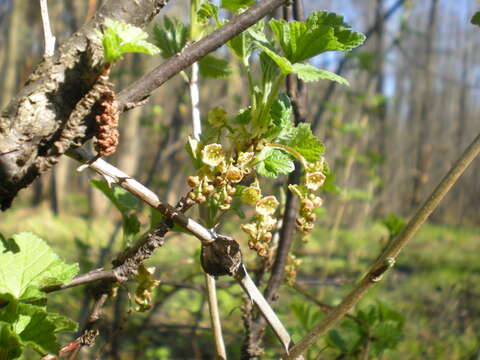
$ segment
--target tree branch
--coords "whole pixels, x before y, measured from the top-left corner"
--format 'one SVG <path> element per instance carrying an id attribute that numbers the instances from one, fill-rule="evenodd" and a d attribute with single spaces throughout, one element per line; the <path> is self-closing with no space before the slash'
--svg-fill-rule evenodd
<path id="1" fill-rule="evenodd" d="M 475 158 L 480 154 L 480 133 L 468 147 L 424 203 L 417 211 L 405 228 L 390 244 L 376 262 L 372 265 L 370 269 L 357 286 L 348 294 L 340 304 L 327 314 L 325 318 L 306 335 L 301 340 L 299 343 L 293 346 L 289 354 L 284 353 L 282 359 L 294 359 L 304 352 L 318 340 L 318 338 L 324 334 L 341 320 L 353 306 L 355 306 L 365 294 L 369 288 L 380 280 L 385 272 L 394 265 L 395 260 L 403 249 L 431 214 L 438 206 L 448 192 Z"/>
<path id="2" fill-rule="evenodd" d="M 84 97 L 91 90 L 102 70 L 103 51 L 95 33 L 107 17 L 142 27 L 146 25 L 160 10 L 168 0 L 108 0 L 99 10 L 82 28 L 60 47 L 55 56 L 45 58 L 35 69 L 28 79 L 25 85 L 0 115 L 0 209 L 7 209 L 20 189 L 28 186 L 42 172 L 47 170 L 57 161 L 59 156 L 76 141 L 80 143 L 86 141 L 91 136 L 93 115 L 92 108 L 78 107 Z M 66 124 L 73 115 L 80 119 L 81 124 L 74 129 L 66 129 Z M 56 142 L 62 138 L 69 138 L 60 150 L 56 146 Z M 54 154 L 50 153 L 55 149 Z"/>
<path id="3" fill-rule="evenodd" d="M 233 19 L 223 26 L 195 43 L 187 47 L 175 56 L 169 59 L 135 82 L 119 93 L 118 98 L 119 110 L 125 110 L 148 97 L 153 91 L 182 70 L 188 67 L 209 53 L 215 50 L 219 47 L 257 22 L 269 13 L 278 7 L 284 4 L 287 0 L 262 0 L 251 7 L 240 15 Z"/>

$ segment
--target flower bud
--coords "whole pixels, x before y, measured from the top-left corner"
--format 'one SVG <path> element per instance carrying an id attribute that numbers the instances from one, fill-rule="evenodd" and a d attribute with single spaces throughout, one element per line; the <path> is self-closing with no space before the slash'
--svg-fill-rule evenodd
<path id="1" fill-rule="evenodd" d="M 187 178 L 187 182 L 190 187 L 196 187 L 200 184 L 200 180 L 198 176 L 190 176 Z"/>

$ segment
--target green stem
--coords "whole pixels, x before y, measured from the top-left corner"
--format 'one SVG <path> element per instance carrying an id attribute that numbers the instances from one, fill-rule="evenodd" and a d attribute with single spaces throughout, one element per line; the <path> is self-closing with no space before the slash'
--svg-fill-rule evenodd
<path id="1" fill-rule="evenodd" d="M 242 64 L 247 75 L 250 96 L 251 108 L 251 109 L 253 113 L 256 109 L 256 100 L 254 88 L 255 85 L 254 82 L 250 67 L 247 58 L 243 58 L 245 59 L 242 59 Z"/>
<path id="2" fill-rule="evenodd" d="M 265 120 L 269 113 L 272 105 L 274 101 L 277 97 L 279 91 L 285 80 L 286 75 L 281 74 L 275 82 L 271 90 L 268 94 L 264 93 L 264 100 L 261 105 L 259 114 L 257 119 L 258 119 L 256 123 L 260 125 L 259 127 L 260 133 L 255 133 L 255 130 L 253 135 L 258 135 L 263 133 L 265 129 L 263 128 L 269 124 L 265 124 Z"/>

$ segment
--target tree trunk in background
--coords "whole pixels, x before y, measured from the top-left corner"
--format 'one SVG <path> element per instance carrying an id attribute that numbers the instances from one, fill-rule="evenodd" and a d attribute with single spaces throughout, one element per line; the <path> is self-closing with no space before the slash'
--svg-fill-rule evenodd
<path id="1" fill-rule="evenodd" d="M 18 74 L 17 67 L 17 61 L 19 54 L 19 41 L 21 37 L 20 27 L 22 23 L 24 8 L 24 2 L 20 1 L 14 1 L 12 11 L 10 17 L 10 21 L 8 33 L 8 42 L 6 48 L 6 59 L 4 67 L 7 70 L 4 76 L 4 80 L 1 95 L 1 107 L 4 108 L 10 100 L 18 87 L 18 82 L 17 78 Z"/>
<path id="2" fill-rule="evenodd" d="M 424 63 L 425 70 L 424 73 L 424 83 L 419 119 L 418 118 L 420 127 L 417 140 L 417 156 L 416 167 L 413 182 L 412 197 L 411 208 L 417 208 L 422 201 L 423 193 L 423 187 L 428 181 L 431 162 L 432 150 L 430 135 L 432 129 L 431 108 L 433 104 L 433 74 L 432 74 L 434 58 L 433 49 L 433 45 L 435 42 L 435 27 L 438 4 L 438 0 L 432 0 L 430 10 L 428 23 L 425 32 L 425 44 L 423 48 L 426 53 Z"/>
<path id="3" fill-rule="evenodd" d="M 384 0 L 376 0 L 375 17 L 375 22 L 379 28 L 376 34 L 375 55 L 376 59 L 375 68 L 375 74 L 376 80 L 375 91 L 377 96 L 385 96 L 385 58 L 386 54 L 385 47 L 385 23 L 383 19 L 383 8 Z M 377 144 L 376 148 L 381 160 L 378 169 L 378 176 L 385 181 L 386 175 L 385 164 L 387 160 L 386 144 L 387 134 L 386 114 L 387 110 L 387 105 L 385 99 L 379 99 L 380 102 L 376 104 L 376 136 L 375 136 Z M 382 195 L 384 187 L 381 185 L 376 187 L 374 200 L 376 202 L 375 206 L 380 214 L 385 213 L 383 206 Z"/>

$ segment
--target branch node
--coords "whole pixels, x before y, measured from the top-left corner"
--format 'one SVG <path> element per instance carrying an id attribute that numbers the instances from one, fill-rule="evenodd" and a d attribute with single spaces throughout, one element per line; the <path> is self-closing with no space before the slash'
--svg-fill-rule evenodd
<path id="1" fill-rule="evenodd" d="M 382 279 L 385 272 L 394 266 L 395 262 L 395 258 L 389 257 L 384 260 L 380 266 L 373 270 L 371 272 L 369 276 L 370 281 L 374 283 L 378 282 Z"/>

